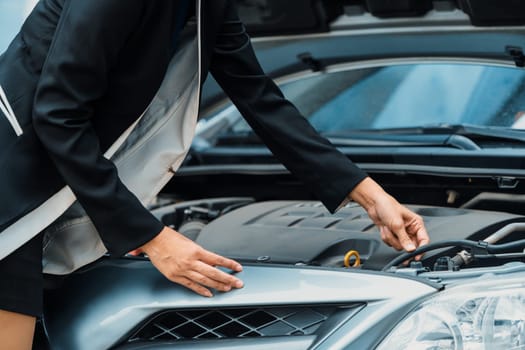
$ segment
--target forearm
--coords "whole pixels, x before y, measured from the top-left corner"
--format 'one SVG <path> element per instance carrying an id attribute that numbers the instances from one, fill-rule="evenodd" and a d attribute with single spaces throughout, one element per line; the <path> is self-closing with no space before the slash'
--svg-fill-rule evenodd
<path id="1" fill-rule="evenodd" d="M 366 177 L 366 173 L 353 164 L 346 155 L 337 150 L 328 140 L 317 132 L 291 102 L 286 99 L 280 90 L 270 78 L 265 75 L 257 60 L 243 25 L 238 18 L 232 6 L 226 14 L 226 23 L 219 34 L 210 70 L 218 82 L 235 104 L 246 120 L 278 159 L 332 212 L 342 203 L 347 193 Z"/>

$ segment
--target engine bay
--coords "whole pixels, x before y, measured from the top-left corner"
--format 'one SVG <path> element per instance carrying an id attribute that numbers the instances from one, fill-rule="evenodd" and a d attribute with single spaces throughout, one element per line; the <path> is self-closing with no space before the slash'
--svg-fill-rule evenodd
<path id="1" fill-rule="evenodd" d="M 370 270 L 381 270 L 391 261 L 402 254 L 382 242 L 379 231 L 363 209 L 355 203 L 350 203 L 332 215 L 320 202 L 308 200 L 276 200 L 256 202 L 253 198 L 239 197 L 189 201 L 161 206 L 151 211 L 162 221 L 198 243 L 207 249 L 243 262 L 251 262 L 292 265 L 303 265 L 342 268 L 349 267 Z M 507 232 L 496 239 L 498 243 L 513 242 L 525 236 L 525 217 L 516 214 L 494 211 L 422 205 L 406 205 L 423 218 L 432 243 L 462 240 L 482 241 L 496 232 Z M 447 264 L 443 257 L 451 258 L 464 250 L 460 247 L 452 245 L 427 252 L 422 260 L 422 265 L 428 271 L 446 268 Z M 515 255 L 506 257 L 502 256 L 468 261 L 469 267 L 492 266 L 510 261 L 523 260 L 523 256 Z M 449 264 L 449 270 L 458 270 Z"/>

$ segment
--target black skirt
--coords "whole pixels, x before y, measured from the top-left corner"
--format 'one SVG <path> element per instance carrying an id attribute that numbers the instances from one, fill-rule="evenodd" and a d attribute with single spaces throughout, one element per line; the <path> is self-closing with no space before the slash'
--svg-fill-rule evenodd
<path id="1" fill-rule="evenodd" d="M 3 310 L 37 317 L 41 317 L 43 310 L 43 284 L 42 261 L 42 240 L 43 234 L 40 234 L 31 240 L 2 260 L 0 260 L 0 309 Z"/>

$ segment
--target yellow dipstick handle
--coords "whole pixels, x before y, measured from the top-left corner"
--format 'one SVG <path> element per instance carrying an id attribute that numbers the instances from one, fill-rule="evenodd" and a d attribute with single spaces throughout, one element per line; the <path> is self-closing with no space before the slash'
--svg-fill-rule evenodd
<path id="1" fill-rule="evenodd" d="M 360 256 L 358 252 L 354 250 L 351 250 L 347 252 L 344 258 L 344 266 L 348 268 L 351 267 L 358 267 L 361 265 Z M 352 265 L 350 264 L 350 260 L 353 256 L 355 259 L 354 264 Z"/>

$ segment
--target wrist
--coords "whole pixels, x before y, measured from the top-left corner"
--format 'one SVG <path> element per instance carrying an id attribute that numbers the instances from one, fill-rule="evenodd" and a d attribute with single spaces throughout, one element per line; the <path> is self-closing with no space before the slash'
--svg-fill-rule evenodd
<path id="1" fill-rule="evenodd" d="M 350 192 L 349 197 L 363 207 L 367 211 L 371 208 L 375 206 L 378 198 L 382 197 L 386 194 L 382 187 L 369 177 L 367 177 L 362 181 Z"/>
<path id="2" fill-rule="evenodd" d="M 162 244 L 165 239 L 165 234 L 169 234 L 170 228 L 166 226 L 163 227 L 163 228 L 154 238 L 147 242 L 135 250 L 139 251 L 140 253 L 144 253 L 148 255 L 152 254 L 156 249 L 157 251 L 157 246 L 158 244 Z"/>

